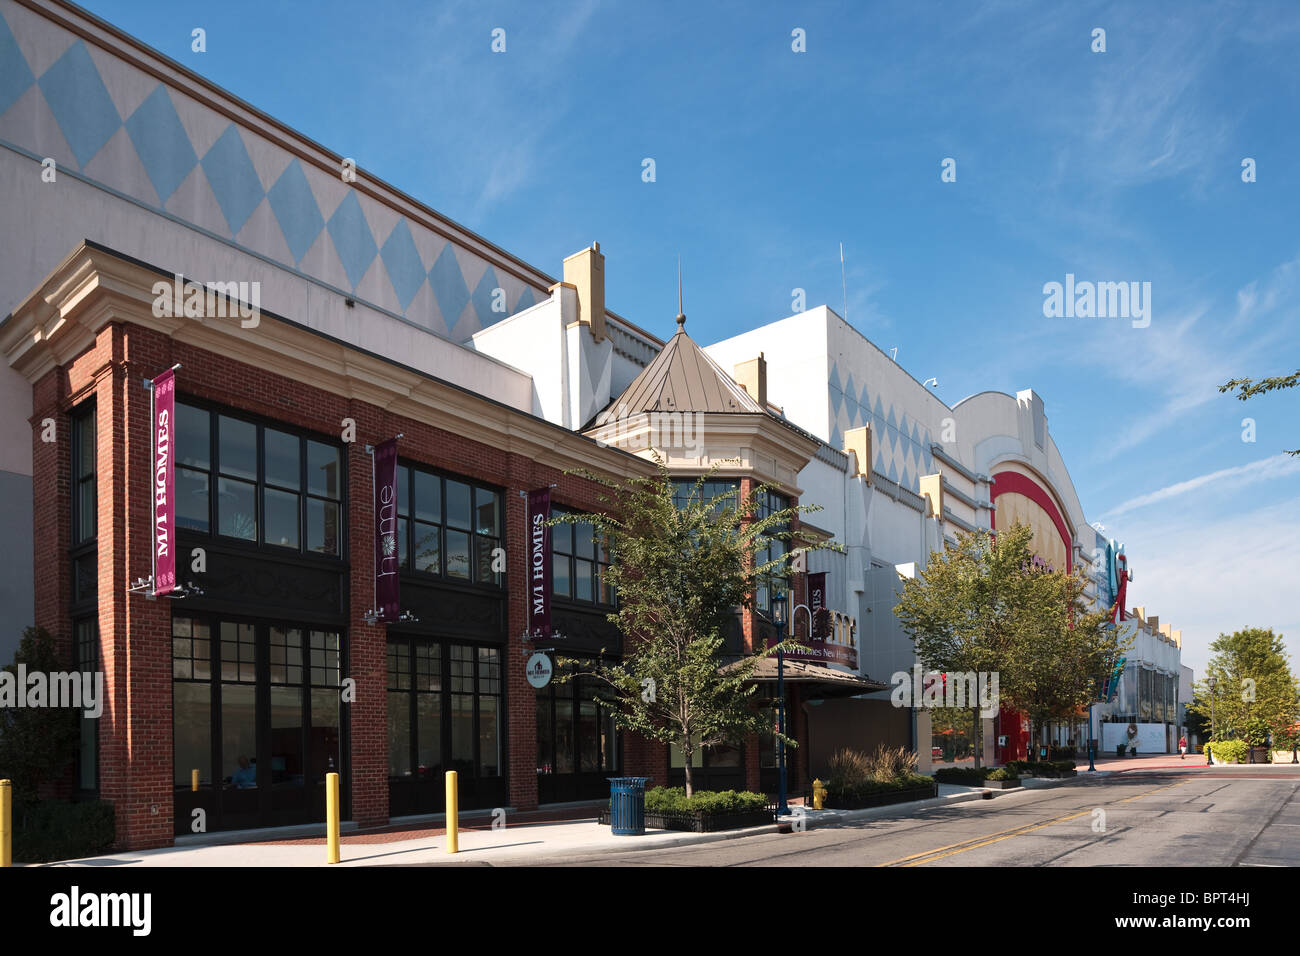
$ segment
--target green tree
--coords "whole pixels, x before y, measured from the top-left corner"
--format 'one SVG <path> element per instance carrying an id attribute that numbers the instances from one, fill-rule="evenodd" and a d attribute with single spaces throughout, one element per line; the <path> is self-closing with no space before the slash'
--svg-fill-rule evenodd
<path id="1" fill-rule="evenodd" d="M 0 777 L 12 780 L 15 801 L 24 804 L 36 803 L 41 785 L 55 781 L 67 770 L 74 757 L 79 734 L 77 711 L 68 708 L 48 707 L 22 708 L 0 707 Z M 25 664 L 27 673 L 42 672 L 46 674 L 67 670 L 61 665 L 52 636 L 41 627 L 27 627 L 11 664 L 2 669 L 16 677 L 18 664 Z M 25 693 L 26 688 L 17 687 L 17 693 Z"/>
<path id="2" fill-rule="evenodd" d="M 1248 378 L 1234 379 L 1218 387 L 1221 394 L 1236 390 L 1238 400 L 1245 401 L 1254 396 L 1276 390 L 1281 390 L 1297 387 L 1300 383 L 1300 369 L 1293 374 L 1288 376 L 1267 377 L 1258 381 Z M 1285 451 L 1286 454 L 1294 456 L 1300 455 L 1300 449 Z"/>
<path id="3" fill-rule="evenodd" d="M 591 523 L 611 556 L 608 577 L 618 593 L 618 611 L 607 616 L 624 634 L 623 658 L 616 662 L 563 660 L 561 664 L 603 682 L 610 690 L 616 720 L 621 727 L 658 742 L 678 745 L 684 760 L 686 795 L 694 794 L 693 769 L 702 747 L 738 742 L 746 736 L 770 729 L 769 714 L 755 706 L 752 677 L 757 664 L 777 648 L 759 648 L 729 661 L 724 654 L 725 635 L 737 607 L 752 605 L 757 584 L 786 577 L 795 551 L 787 547 L 780 556 L 760 563 L 755 558 L 772 540 L 793 541 L 788 525 L 796 514 L 821 510 L 816 506 L 797 506 L 759 517 L 759 504 L 768 487 L 758 486 L 742 501 L 737 491 L 711 501 L 703 499 L 701 489 L 717 468 L 699 477 L 682 508 L 674 500 L 674 484 L 664 462 L 656 456 L 659 474 L 616 482 L 584 470 L 573 471 L 600 485 L 597 513 L 555 516 L 551 523 Z M 780 647 L 788 651 L 799 646 L 788 639 Z"/>
<path id="4" fill-rule="evenodd" d="M 1213 719 L 1213 735 L 1216 740 L 1244 739 L 1253 746 L 1264 746 L 1270 728 L 1294 724 L 1300 714 L 1300 694 L 1281 635 L 1268 628 L 1246 628 L 1229 635 L 1221 634 L 1211 646 L 1212 657 L 1206 669 L 1206 677 L 1196 684 L 1194 698 L 1188 710 Z"/>
<path id="5" fill-rule="evenodd" d="M 1082 597 L 1085 581 L 1081 572 L 1052 571 L 1030 552 L 1031 529 L 1017 524 L 994 535 L 986 531 L 959 534 L 957 546 L 931 555 L 929 564 L 917 578 L 907 580 L 895 613 L 912 638 L 921 664 L 929 670 L 998 673 L 1000 699 L 1029 716 L 1036 740 L 1045 721 L 1070 714 L 1093 699 L 1099 678 L 1123 650 L 1106 627 L 1106 611 L 1089 612 Z"/>

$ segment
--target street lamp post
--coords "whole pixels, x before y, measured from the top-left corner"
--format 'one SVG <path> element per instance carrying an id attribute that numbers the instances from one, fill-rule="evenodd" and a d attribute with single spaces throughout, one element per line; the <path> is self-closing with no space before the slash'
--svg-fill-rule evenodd
<path id="1" fill-rule="evenodd" d="M 1207 765 L 1212 763 L 1212 756 L 1210 747 L 1210 743 L 1215 739 L 1216 730 L 1214 710 L 1215 691 L 1217 684 L 1217 679 L 1211 675 L 1207 682 L 1210 694 L 1211 714 L 1212 722 L 1211 737 L 1211 741 L 1206 744 L 1205 748 L 1207 759 Z"/>
<path id="2" fill-rule="evenodd" d="M 788 598 L 786 592 L 782 589 L 773 588 L 771 599 L 772 620 L 777 630 L 778 648 L 777 654 L 778 666 L 778 742 L 777 740 L 779 775 L 778 815 L 788 815 L 789 811 L 787 801 L 787 783 L 784 738 L 785 724 L 785 709 L 783 653 L 779 646 L 783 640 L 783 634 L 787 618 Z"/>
<path id="3" fill-rule="evenodd" d="M 1089 703 L 1089 740 L 1088 744 L 1089 754 L 1089 772 L 1095 771 L 1095 748 L 1096 740 L 1092 736 L 1094 729 L 1094 713 L 1095 701 Z"/>

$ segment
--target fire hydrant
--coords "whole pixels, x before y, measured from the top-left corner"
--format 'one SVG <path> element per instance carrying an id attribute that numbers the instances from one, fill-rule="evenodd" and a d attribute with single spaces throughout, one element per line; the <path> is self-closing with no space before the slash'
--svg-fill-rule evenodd
<path id="1" fill-rule="evenodd" d="M 818 810 L 823 809 L 824 800 L 827 793 L 826 787 L 820 779 L 813 780 L 813 809 Z"/>

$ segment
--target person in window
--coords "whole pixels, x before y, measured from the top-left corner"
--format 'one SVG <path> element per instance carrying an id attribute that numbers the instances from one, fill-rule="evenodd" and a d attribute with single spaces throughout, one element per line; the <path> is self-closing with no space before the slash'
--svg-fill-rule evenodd
<path id="1" fill-rule="evenodd" d="M 247 756 L 240 756 L 238 760 L 239 768 L 231 777 L 231 784 L 238 789 L 251 789 L 257 787 L 256 772 L 256 767 L 252 766 Z"/>

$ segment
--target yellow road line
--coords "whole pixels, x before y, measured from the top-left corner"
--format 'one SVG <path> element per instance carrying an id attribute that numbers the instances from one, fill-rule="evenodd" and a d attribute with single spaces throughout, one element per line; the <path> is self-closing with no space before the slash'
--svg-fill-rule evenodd
<path id="1" fill-rule="evenodd" d="M 879 867 L 898 866 L 912 867 L 995 843 L 1010 838 L 1093 813 L 1090 809 L 1039 823 L 1019 826 L 972 838 L 945 846 L 878 864 Z M 1187 780 L 1164 786 L 1115 802 L 1120 803 L 1133 801 L 1164 791 L 1191 781 Z"/>

